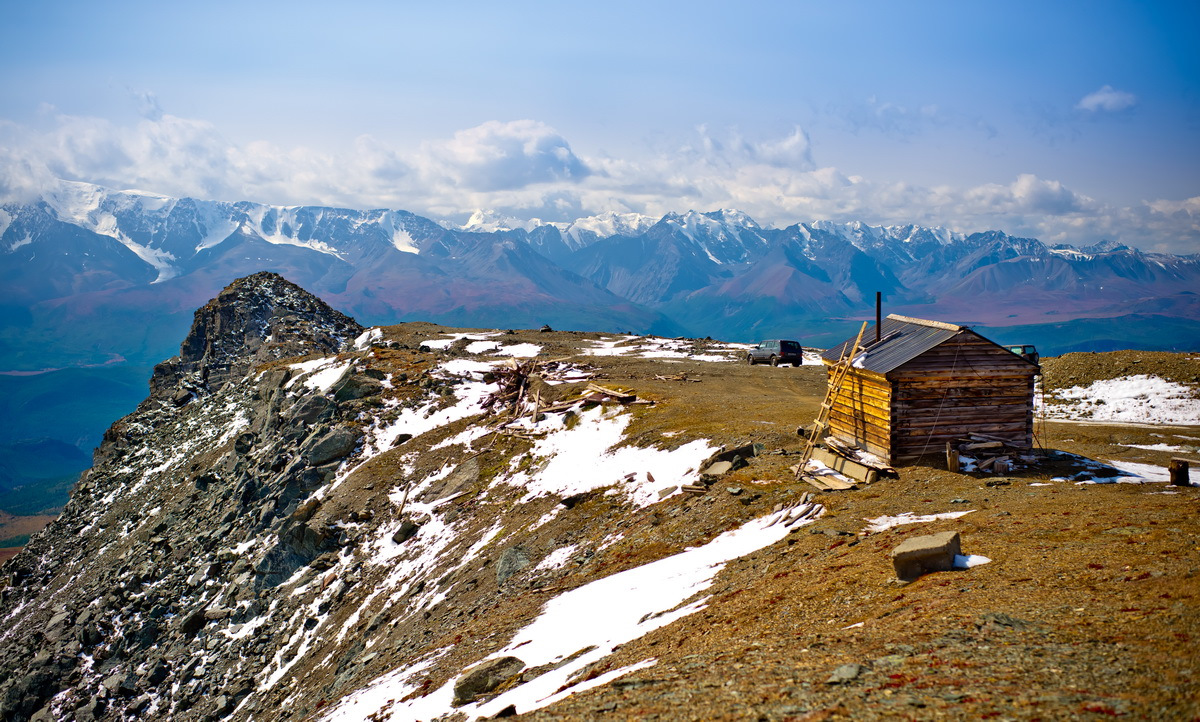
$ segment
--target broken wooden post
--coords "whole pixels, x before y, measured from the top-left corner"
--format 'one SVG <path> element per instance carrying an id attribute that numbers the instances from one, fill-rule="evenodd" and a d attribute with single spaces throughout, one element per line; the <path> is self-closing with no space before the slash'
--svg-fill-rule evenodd
<path id="1" fill-rule="evenodd" d="M 958 452 L 953 446 L 951 442 L 947 442 L 946 447 L 946 457 L 947 469 L 952 472 L 957 473 L 960 471 L 960 462 Z"/>
<path id="2" fill-rule="evenodd" d="M 1190 486 L 1189 473 L 1189 463 L 1187 459 L 1177 458 L 1172 458 L 1168 467 L 1170 483 L 1176 486 Z"/>

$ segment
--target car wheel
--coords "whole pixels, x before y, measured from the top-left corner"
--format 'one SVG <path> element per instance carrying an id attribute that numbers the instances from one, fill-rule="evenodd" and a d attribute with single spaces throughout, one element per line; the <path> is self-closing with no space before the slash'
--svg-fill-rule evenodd
<path id="1" fill-rule="evenodd" d="M 753 355 L 748 355 L 746 360 L 749 365 L 754 365 L 755 361 Z"/>
<path id="2" fill-rule="evenodd" d="M 770 359 L 770 363 L 773 367 L 777 367 L 779 363 L 779 361 L 778 357 L 774 356 L 773 355 Z"/>

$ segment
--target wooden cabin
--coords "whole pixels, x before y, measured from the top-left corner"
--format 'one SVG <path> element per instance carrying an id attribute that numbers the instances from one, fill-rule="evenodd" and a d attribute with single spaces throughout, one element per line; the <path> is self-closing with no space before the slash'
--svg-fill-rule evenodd
<path id="1" fill-rule="evenodd" d="M 882 320 L 878 342 L 874 325 L 864 333 L 860 348 L 831 404 L 828 434 L 856 444 L 892 464 L 912 462 L 927 454 L 944 453 L 947 442 L 956 442 L 973 432 L 1003 439 L 1011 446 L 1027 450 L 1032 447 L 1035 376 L 1040 372 L 1039 367 L 963 326 L 894 315 Z M 853 337 L 821 355 L 833 380 L 833 368 L 855 343 Z"/>

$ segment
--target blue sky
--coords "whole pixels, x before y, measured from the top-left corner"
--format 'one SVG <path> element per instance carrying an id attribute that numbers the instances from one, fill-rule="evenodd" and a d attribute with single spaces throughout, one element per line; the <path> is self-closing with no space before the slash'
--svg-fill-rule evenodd
<path id="1" fill-rule="evenodd" d="M 204 198 L 399 208 L 459 222 L 481 207 L 523 219 L 564 220 L 608 211 L 648 213 L 735 207 L 772 226 L 819 219 L 942 225 L 966 232 L 991 228 L 1075 244 L 1116 239 L 1148 249 L 1200 253 L 1200 3 L 1021 2 L 673 3 L 256 3 L 250 8 L 231 3 L 10 3 L 0 68 L 0 195 L 26 198 L 57 177 Z"/>

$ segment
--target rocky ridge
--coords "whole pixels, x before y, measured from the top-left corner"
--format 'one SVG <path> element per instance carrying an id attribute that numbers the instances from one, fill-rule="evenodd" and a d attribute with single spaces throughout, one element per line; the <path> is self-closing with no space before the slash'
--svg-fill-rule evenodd
<path id="1" fill-rule="evenodd" d="M 1200 631 L 1194 591 L 1197 495 L 1187 488 L 1165 495 L 1138 485 L 1073 487 L 1032 468 L 998 480 L 917 467 L 855 494 L 821 496 L 830 513 L 815 523 L 776 528 L 761 544 L 709 572 L 710 579 L 637 621 L 642 635 L 539 657 L 529 624 L 590 585 L 724 542 L 807 492 L 789 479 L 798 422 L 811 420 L 824 388 L 819 367 L 771 368 L 713 362 L 743 352 L 711 341 L 554 332 L 453 331 L 426 323 L 362 332 L 295 287 L 262 275 L 213 301 L 142 407 L 113 426 L 62 516 L 5 566 L 0 615 L 0 716 L 6 719 L 402 719 L 524 713 L 536 719 L 599 715 L 666 719 L 1106 716 L 1115 713 L 1170 720 L 1197 714 L 1194 671 L 1167 661 L 1182 657 Z M 899 588 L 889 580 L 887 552 L 913 531 L 963 531 L 964 550 L 997 560 L 967 573 L 947 571 Z M 972 510 L 966 518 L 865 534 L 863 519 L 913 510 Z M 575 617 L 573 628 L 594 628 L 616 611 L 606 596 Z M 550 679 L 545 709 L 497 705 Z M 1067 444 L 1085 432 L 1063 425 L 1048 441 Z M 214 319 L 272 319 L 248 327 Z M 1093 448 L 1110 453 L 1102 426 Z M 1162 452 L 1141 450 L 1137 460 L 1156 461 Z M 1147 441 L 1127 428 L 1121 442 Z"/>

